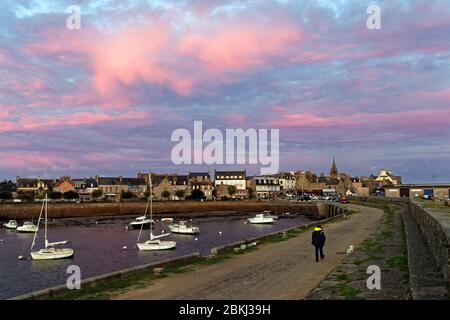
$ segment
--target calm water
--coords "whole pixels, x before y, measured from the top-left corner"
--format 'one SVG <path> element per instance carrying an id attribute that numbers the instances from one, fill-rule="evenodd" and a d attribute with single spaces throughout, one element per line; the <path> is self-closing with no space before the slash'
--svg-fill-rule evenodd
<path id="1" fill-rule="evenodd" d="M 199 236 L 179 235 L 173 234 L 163 239 L 178 241 L 177 247 L 174 251 L 141 252 L 133 248 L 140 230 L 126 230 L 126 221 L 114 221 L 104 224 L 60 226 L 49 226 L 49 241 L 70 240 L 70 246 L 76 251 L 73 259 L 46 261 L 18 260 L 19 254 L 28 258 L 33 234 L 23 234 L 0 227 L 0 299 L 8 298 L 54 286 L 65 284 L 67 276 L 66 271 L 67 266 L 74 264 L 80 266 L 83 278 L 95 276 L 195 252 L 199 252 L 203 255 L 208 255 L 213 247 L 226 244 L 283 229 L 303 225 L 311 221 L 307 217 L 300 216 L 279 219 L 272 225 L 258 225 L 244 224 L 244 219 L 196 219 L 193 224 L 199 226 L 201 232 Z M 161 230 L 169 231 L 166 223 L 157 223 L 155 227 L 155 234 L 159 234 Z M 39 234 L 35 250 L 43 247 L 43 230 Z M 141 240 L 147 240 L 150 232 L 143 229 Z M 123 250 L 123 246 L 127 246 L 128 250 Z"/>

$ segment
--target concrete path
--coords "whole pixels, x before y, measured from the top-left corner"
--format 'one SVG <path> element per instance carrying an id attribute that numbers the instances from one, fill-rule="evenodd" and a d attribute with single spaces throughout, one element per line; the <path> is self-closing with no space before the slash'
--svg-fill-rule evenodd
<path id="1" fill-rule="evenodd" d="M 194 271 L 171 275 L 153 282 L 147 287 L 131 291 L 120 295 L 116 299 L 242 299 L 302 299 L 330 273 L 342 260 L 349 245 L 358 245 L 373 232 L 384 213 L 378 209 L 353 205 L 349 205 L 350 208 L 361 212 L 349 217 L 345 220 L 328 224 L 324 226 L 327 238 L 325 249 L 325 259 L 316 264 L 310 232 L 305 232 L 296 237 L 283 242 L 262 246 L 258 250 L 212 265 L 200 267 Z"/>

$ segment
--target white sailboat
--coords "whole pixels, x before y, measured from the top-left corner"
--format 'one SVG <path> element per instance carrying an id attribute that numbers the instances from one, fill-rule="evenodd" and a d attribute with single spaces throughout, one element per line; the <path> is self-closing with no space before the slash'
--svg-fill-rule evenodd
<path id="1" fill-rule="evenodd" d="M 144 242 L 139 243 L 140 236 L 142 231 L 142 227 L 139 234 L 137 246 L 140 251 L 152 251 L 165 250 L 172 249 L 176 247 L 176 241 L 163 241 L 159 239 L 161 238 L 170 235 L 170 233 L 164 233 L 160 235 L 153 235 L 153 230 L 152 223 L 150 223 L 150 239 Z M 150 193 L 145 212 L 144 217 L 146 217 L 147 211 L 150 206 L 150 220 L 153 221 L 152 216 L 152 189 L 151 174 L 150 177 Z"/>
<path id="2" fill-rule="evenodd" d="M 36 231 L 34 236 L 32 245 L 30 250 L 31 252 L 31 256 L 33 260 L 50 260 L 68 258 L 72 257 L 74 254 L 74 250 L 70 248 L 55 248 L 56 244 L 57 245 L 67 244 L 67 241 L 54 242 L 52 243 L 48 241 L 48 199 L 46 195 L 42 205 L 41 210 L 39 217 Z M 44 222 L 45 228 L 45 242 L 44 240 L 45 248 L 37 251 L 32 251 L 35 244 L 36 237 L 38 233 L 43 211 L 45 212 Z"/>

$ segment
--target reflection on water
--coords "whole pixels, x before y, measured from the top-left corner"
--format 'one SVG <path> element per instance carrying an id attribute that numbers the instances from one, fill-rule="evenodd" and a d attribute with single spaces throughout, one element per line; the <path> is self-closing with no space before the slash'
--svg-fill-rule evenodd
<path id="1" fill-rule="evenodd" d="M 300 216 L 295 218 L 279 219 L 272 225 L 255 225 L 244 223 L 244 219 L 198 219 L 193 222 L 201 231 L 199 235 L 191 235 L 173 234 L 163 239 L 178 241 L 176 250 L 152 252 L 140 252 L 134 247 L 140 230 L 126 230 L 126 224 L 122 222 L 76 226 L 55 226 L 49 228 L 49 241 L 56 241 L 69 240 L 71 244 L 65 245 L 75 249 L 74 259 L 47 261 L 18 260 L 19 254 L 28 259 L 33 234 L 24 234 L 2 228 L 0 230 L 0 259 L 0 298 L 8 298 L 49 287 L 64 284 L 68 276 L 66 270 L 68 266 L 74 264 L 80 266 L 82 278 L 99 275 L 195 252 L 199 252 L 203 255 L 209 254 L 212 247 L 218 246 L 242 240 L 246 238 L 260 236 L 275 231 L 304 224 L 310 222 L 309 218 Z M 168 232 L 168 223 L 156 223 L 153 234 L 160 234 L 163 230 Z M 43 248 L 43 231 L 37 237 L 35 249 Z M 149 239 L 149 230 L 142 230 L 141 241 Z M 122 249 L 126 246 L 127 250 Z"/>

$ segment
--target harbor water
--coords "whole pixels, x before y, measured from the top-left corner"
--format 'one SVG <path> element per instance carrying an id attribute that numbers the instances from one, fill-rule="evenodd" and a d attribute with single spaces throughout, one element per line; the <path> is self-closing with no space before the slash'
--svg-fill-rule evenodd
<path id="1" fill-rule="evenodd" d="M 99 223 L 77 224 L 65 224 L 58 223 L 49 226 L 49 242 L 67 240 L 71 242 L 66 246 L 75 249 L 75 256 L 71 259 L 47 261 L 37 261 L 29 260 L 33 234 L 16 233 L 18 232 L 0 227 L 0 300 L 55 286 L 65 284 L 68 276 L 66 272 L 68 266 L 75 265 L 80 266 L 82 278 L 86 278 L 158 261 L 199 251 L 203 255 L 209 255 L 211 248 L 262 235 L 292 227 L 302 226 L 312 221 L 308 217 L 302 216 L 286 218 L 281 218 L 272 225 L 253 225 L 245 222 L 245 217 L 239 218 L 211 218 L 197 219 L 192 222 L 200 228 L 200 235 L 180 235 L 172 234 L 163 240 L 177 240 L 177 246 L 175 250 L 150 252 L 141 252 L 134 247 L 139 235 L 139 230 L 126 230 L 128 220 L 116 219 Z M 154 228 L 154 234 L 159 234 L 162 230 L 169 232 L 167 223 L 157 222 Z M 43 229 L 37 237 L 35 250 L 43 248 Z M 149 230 L 143 229 L 141 236 L 141 242 L 149 239 Z M 24 260 L 19 260 L 18 256 L 23 256 Z"/>

